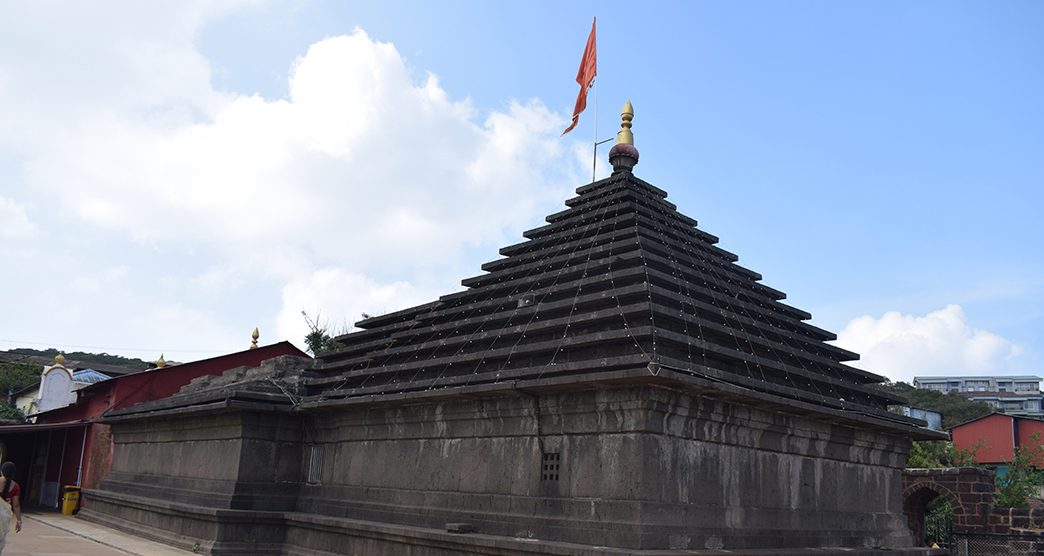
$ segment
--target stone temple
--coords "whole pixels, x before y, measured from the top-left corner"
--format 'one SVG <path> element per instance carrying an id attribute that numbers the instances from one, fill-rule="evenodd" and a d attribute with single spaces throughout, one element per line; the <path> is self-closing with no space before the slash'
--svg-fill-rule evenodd
<path id="1" fill-rule="evenodd" d="M 462 281 L 466 289 L 416 307 L 367 319 L 315 362 L 287 357 L 193 382 L 175 396 L 106 414 L 116 444 L 112 469 L 101 489 L 85 491 L 84 517 L 205 553 L 255 555 L 467 555 L 721 554 L 831 554 L 919 554 L 902 511 L 901 475 L 912 439 L 938 439 L 922 422 L 886 411 L 897 399 L 869 387 L 884 378 L 843 364 L 859 356 L 827 343 L 835 335 L 809 324 L 810 314 L 781 302 L 785 294 L 766 285 L 668 200 L 666 192 L 633 175 L 639 157 L 630 128 L 633 113 L 628 102 L 616 144 L 611 151 L 612 176 L 581 187 L 567 205 L 483 267 L 483 274 Z"/>

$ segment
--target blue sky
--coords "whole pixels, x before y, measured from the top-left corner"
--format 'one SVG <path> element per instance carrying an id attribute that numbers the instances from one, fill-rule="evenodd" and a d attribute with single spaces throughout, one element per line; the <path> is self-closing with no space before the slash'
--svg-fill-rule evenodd
<path id="1" fill-rule="evenodd" d="M 950 372 L 1041 373 L 1044 360 L 1044 258 L 1041 254 L 1044 132 L 1044 4 L 1037 2 L 570 2 L 358 2 L 102 4 L 89 8 L 17 2 L 0 27 L 0 100 L 12 109 L 0 121 L 0 253 L 16 270 L 1 278 L 8 318 L 0 326 L 0 347 L 89 348 L 146 357 L 187 360 L 239 349 L 258 325 L 264 341 L 300 340 L 303 308 L 336 326 L 443 294 L 548 214 L 591 176 L 589 148 L 596 118 L 593 96 L 575 132 L 559 138 L 576 96 L 574 77 L 592 17 L 598 15 L 598 138 L 613 137 L 623 100 L 634 102 L 639 176 L 669 191 L 671 200 L 800 307 L 862 354 L 867 367 L 896 378 Z"/>

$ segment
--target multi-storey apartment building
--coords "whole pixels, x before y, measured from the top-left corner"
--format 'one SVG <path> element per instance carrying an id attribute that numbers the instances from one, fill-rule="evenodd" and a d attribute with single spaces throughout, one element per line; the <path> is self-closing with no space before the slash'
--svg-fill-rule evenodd
<path id="1" fill-rule="evenodd" d="M 948 393 L 959 394 L 970 399 L 987 403 L 998 411 L 1014 415 L 1044 417 L 1042 406 L 1043 395 L 1040 390 L 1041 377 L 1035 376 L 935 376 L 933 377 L 914 377 L 914 386 Z"/>

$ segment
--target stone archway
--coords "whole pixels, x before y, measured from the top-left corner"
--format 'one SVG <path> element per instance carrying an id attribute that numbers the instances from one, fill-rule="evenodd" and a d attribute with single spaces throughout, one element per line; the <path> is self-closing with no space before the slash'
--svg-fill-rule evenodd
<path id="1" fill-rule="evenodd" d="M 903 511 L 907 518 L 908 525 L 918 543 L 922 542 L 926 534 L 925 525 L 930 503 L 941 497 L 949 501 L 954 510 L 955 516 L 966 511 L 960 505 L 959 497 L 945 488 L 940 488 L 936 485 L 916 485 L 911 491 L 904 491 Z"/>
<path id="2" fill-rule="evenodd" d="M 987 528 L 989 516 L 993 506 L 995 489 L 993 472 L 987 469 L 963 467 L 959 468 L 925 469 L 906 469 L 903 475 L 903 510 L 907 518 L 908 524 L 918 542 L 924 537 L 924 517 L 929 503 L 941 496 L 948 500 L 954 508 L 954 530 L 960 532 L 983 531 Z"/>

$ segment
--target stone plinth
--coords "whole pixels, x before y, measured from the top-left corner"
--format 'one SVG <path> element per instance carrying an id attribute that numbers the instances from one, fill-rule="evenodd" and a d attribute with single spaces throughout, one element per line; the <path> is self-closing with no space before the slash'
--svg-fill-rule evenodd
<path id="1" fill-rule="evenodd" d="M 640 549 L 737 548 L 911 545 L 903 518 L 899 484 L 910 441 L 899 436 L 879 434 L 658 387 L 633 387 L 403 406 L 392 405 L 315 416 L 310 433 L 327 454 L 320 484 L 303 486 L 298 508 L 302 512 L 436 528 L 450 522 L 470 522 L 478 533 Z M 546 464 L 557 466 L 549 479 Z"/>
<path id="2" fill-rule="evenodd" d="M 616 553 L 621 550 L 684 555 L 694 550 L 798 549 L 909 547 L 912 539 L 903 518 L 900 479 L 910 441 L 906 437 L 702 395 L 680 385 L 640 384 L 570 390 L 546 385 L 530 389 L 507 389 L 480 399 L 403 398 L 304 413 L 229 406 L 162 410 L 138 419 L 111 423 L 117 451 L 112 473 L 101 491 L 88 491 L 85 517 L 214 554 L 542 554 Z M 447 523 L 465 524 L 475 532 L 453 535 L 445 531 Z M 420 549 L 421 538 L 435 544 Z M 389 529 L 399 534 L 372 533 Z"/>

